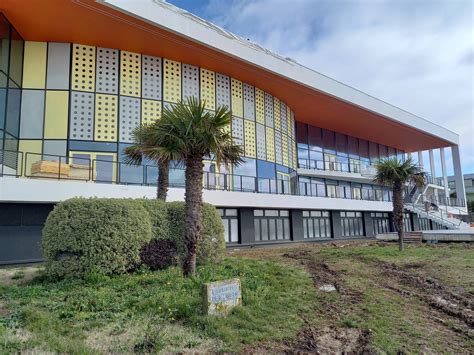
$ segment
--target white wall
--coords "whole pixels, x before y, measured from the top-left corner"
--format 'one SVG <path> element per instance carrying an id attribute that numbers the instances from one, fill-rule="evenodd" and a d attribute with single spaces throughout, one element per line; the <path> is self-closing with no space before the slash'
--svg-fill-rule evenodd
<path id="1" fill-rule="evenodd" d="M 29 179 L 9 177 L 0 177 L 0 202 L 56 202 L 75 197 L 131 198 L 156 198 L 156 187 L 104 184 L 90 182 Z M 204 198 L 205 202 L 224 207 L 284 208 L 293 209 L 316 209 L 339 210 L 370 211 L 392 211 L 392 202 L 352 200 L 338 199 L 332 198 L 266 194 L 262 193 L 251 193 L 204 190 Z M 184 189 L 170 188 L 168 201 L 184 201 Z"/>

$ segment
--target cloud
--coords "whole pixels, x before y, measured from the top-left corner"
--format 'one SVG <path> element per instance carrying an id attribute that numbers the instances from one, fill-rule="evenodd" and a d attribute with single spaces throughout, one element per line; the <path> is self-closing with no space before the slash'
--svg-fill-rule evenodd
<path id="1" fill-rule="evenodd" d="M 460 134 L 463 172 L 474 172 L 474 16 L 473 3 L 469 0 L 434 1 L 418 0 L 413 1 L 403 0 L 396 1 L 376 0 L 369 1 L 327 0 L 209 0 L 205 9 L 206 15 L 211 21 L 280 54 L 294 59 L 302 64 L 342 82 L 445 127 Z"/>

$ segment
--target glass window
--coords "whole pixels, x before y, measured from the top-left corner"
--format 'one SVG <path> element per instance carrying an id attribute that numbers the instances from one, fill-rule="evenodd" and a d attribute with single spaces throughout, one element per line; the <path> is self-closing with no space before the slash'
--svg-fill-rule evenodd
<path id="1" fill-rule="evenodd" d="M 335 137 L 336 141 L 336 146 L 337 154 L 340 155 L 347 155 L 348 153 L 348 148 L 347 144 L 348 144 L 347 136 L 343 134 L 339 133 L 336 133 Z"/>
<path id="2" fill-rule="evenodd" d="M 354 137 L 348 136 L 348 152 L 350 157 L 353 158 L 359 158 L 358 139 Z"/>
<path id="3" fill-rule="evenodd" d="M 299 122 L 296 122 L 296 135 L 298 146 L 299 144 L 306 145 L 307 147 L 308 142 L 308 138 L 307 125 L 303 123 Z"/>
<path id="4" fill-rule="evenodd" d="M 303 211 L 303 238 L 308 239 L 324 237 L 331 237 L 329 211 Z"/>
<path id="5" fill-rule="evenodd" d="M 334 132 L 323 129 L 322 131 L 323 133 L 323 139 L 324 151 L 331 152 L 335 153 L 336 146 L 335 145 L 335 137 Z"/>
<path id="6" fill-rule="evenodd" d="M 321 128 L 316 127 L 309 125 L 308 126 L 308 137 L 310 149 L 318 151 L 322 151 L 323 147 L 322 131 Z"/>
<path id="7" fill-rule="evenodd" d="M 369 152 L 370 160 L 371 162 L 375 162 L 378 161 L 379 155 L 378 149 L 378 145 L 377 144 L 373 142 L 369 142 Z"/>
<path id="8" fill-rule="evenodd" d="M 254 210 L 255 241 L 278 240 L 289 240 L 291 237 L 290 233 L 289 212 L 288 210 Z"/>

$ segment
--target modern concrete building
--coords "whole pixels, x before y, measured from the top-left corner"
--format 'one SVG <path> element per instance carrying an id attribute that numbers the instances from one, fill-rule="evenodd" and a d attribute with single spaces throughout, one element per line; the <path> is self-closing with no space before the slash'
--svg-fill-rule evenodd
<path id="1" fill-rule="evenodd" d="M 406 229 L 411 230 L 461 227 L 452 214 L 466 214 L 464 185 L 462 176 L 457 134 L 271 52 L 169 4 L 156 0 L 54 0 L 32 1 L 2 0 L 0 6 L 0 147 L 0 263 L 41 260 L 38 244 L 45 218 L 56 202 L 72 197 L 155 197 L 157 168 L 151 163 L 138 167 L 123 164 L 123 149 L 131 144 L 131 131 L 138 125 L 159 119 L 162 109 L 190 96 L 205 99 L 209 110 L 225 105 L 231 109 L 233 118 L 230 129 L 236 143 L 244 147 L 245 163 L 238 167 L 226 168 L 206 160 L 204 199 L 220 208 L 229 245 L 248 245 L 370 236 L 392 230 L 390 215 L 392 210 L 391 193 L 387 188 L 373 184 L 373 163 L 384 157 L 396 156 L 403 160 L 410 154 L 423 166 L 423 150 L 434 160 L 433 150 L 440 150 L 443 177 L 407 195 Z M 170 171 L 169 200 L 183 200 L 183 170 L 177 167 Z M 445 157 L 446 148 L 452 151 L 457 200 L 449 199 Z M 428 213 L 422 203 L 437 198 L 437 207 Z"/>
<path id="2" fill-rule="evenodd" d="M 464 177 L 464 182 L 466 198 L 466 201 L 474 201 L 474 173 L 469 173 L 471 174 L 464 174 L 463 179 Z M 456 181 L 455 176 L 448 176 L 448 183 L 450 191 L 451 196 L 456 195 L 457 197 L 456 188 Z"/>

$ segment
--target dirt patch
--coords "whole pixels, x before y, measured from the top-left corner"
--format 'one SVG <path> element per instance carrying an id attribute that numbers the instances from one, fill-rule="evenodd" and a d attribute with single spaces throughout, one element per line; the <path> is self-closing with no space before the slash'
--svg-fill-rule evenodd
<path id="1" fill-rule="evenodd" d="M 377 266 L 388 279 L 396 279 L 399 284 L 409 287 L 406 289 L 398 289 L 386 284 L 385 287 L 396 291 L 406 296 L 413 296 L 417 297 L 430 306 L 448 315 L 464 322 L 471 330 L 474 329 L 474 300 L 468 295 L 456 292 L 431 277 L 424 276 L 412 270 L 422 267 L 417 265 L 414 269 L 413 264 L 400 266 L 379 260 L 375 262 Z"/>
<path id="2" fill-rule="evenodd" d="M 40 266 L 26 266 L 22 267 L 16 267 L 0 268 L 0 285 L 9 286 L 17 284 L 22 284 L 27 283 L 39 275 L 39 274 L 42 269 Z"/>

